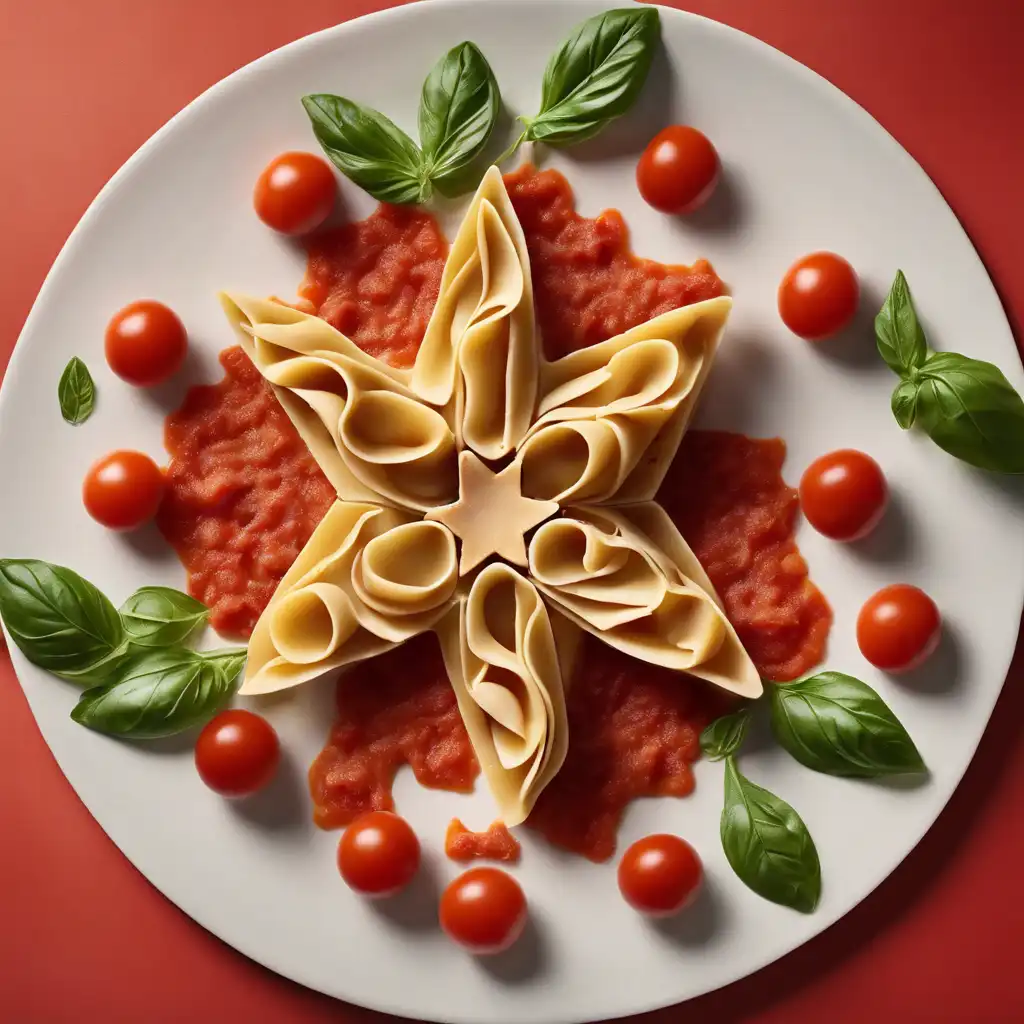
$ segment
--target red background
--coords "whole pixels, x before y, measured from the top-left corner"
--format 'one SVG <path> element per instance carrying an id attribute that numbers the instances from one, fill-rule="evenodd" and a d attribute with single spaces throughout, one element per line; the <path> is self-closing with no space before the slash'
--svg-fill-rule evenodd
<path id="1" fill-rule="evenodd" d="M 382 1024 L 385 1018 L 310 993 L 260 968 L 225 946 L 165 901 L 119 853 L 75 797 L 36 729 L 6 656 L 1 656 L 0 687 L 0 918 L 5 934 L 0 962 L 0 1019 L 20 1022 L 229 1020 Z M 387 4 L 370 0 L 175 0 L 0 0 L 0 106 L 4 155 L 0 160 L 0 359 L 4 364 L 46 272 L 73 226 L 104 182 L 168 118 L 214 82 L 273 47 Z M 1024 946 L 1024 900 L 1017 885 L 1024 856 L 1024 748 L 1018 724 L 1024 714 L 1024 655 L 1021 648 L 975 763 L 939 821 L 903 866 L 858 909 L 815 941 L 750 979 L 644 1021 L 787 1022 L 1024 1021 L 1020 953 Z M 1018 0 L 693 0 L 676 4 L 756 35 L 825 75 L 877 117 L 930 173 L 974 239 L 1003 298 L 1018 338 L 1024 315 L 1024 77 L 1019 69 L 1024 7 Z"/>

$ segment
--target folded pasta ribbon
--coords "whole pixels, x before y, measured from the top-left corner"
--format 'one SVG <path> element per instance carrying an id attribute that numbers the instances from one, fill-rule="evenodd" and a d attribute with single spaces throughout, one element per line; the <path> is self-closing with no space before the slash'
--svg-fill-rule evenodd
<path id="1" fill-rule="evenodd" d="M 455 540 L 441 524 L 420 521 L 407 512 L 367 504 L 338 501 L 332 506 L 281 583 L 253 630 L 241 694 L 267 693 L 297 685 L 330 670 L 382 652 L 434 626 L 452 607 L 458 574 Z"/>
<path id="2" fill-rule="evenodd" d="M 514 449 L 529 429 L 537 394 L 538 354 L 529 259 L 524 236 L 497 167 L 491 167 L 484 177 L 455 238 L 443 272 L 439 294 L 412 372 L 411 388 L 428 403 L 447 409 L 461 447 L 467 446 L 485 459 L 500 459 Z"/>
<path id="3" fill-rule="evenodd" d="M 343 499 L 389 504 L 422 512 L 454 500 L 458 485 L 455 438 L 442 413 L 421 402 L 403 380 L 409 376 L 366 355 L 349 339 L 321 319 L 275 302 L 222 292 L 222 305 L 251 361 L 269 383 L 320 467 Z"/>
<path id="4" fill-rule="evenodd" d="M 695 409 L 732 304 L 728 297 L 720 297 L 667 312 L 616 337 L 572 353 L 541 368 L 541 394 L 537 418 L 520 448 L 523 464 L 524 495 L 561 502 L 628 503 L 653 499 Z"/>
<path id="5" fill-rule="evenodd" d="M 541 791 L 555 775 L 564 761 L 568 740 L 562 673 L 548 610 L 534 585 L 506 564 L 493 562 L 480 572 L 466 596 L 438 629 L 447 668 L 473 748 L 506 825 L 520 824 L 527 817 Z"/>
<path id="6" fill-rule="evenodd" d="M 619 508 L 580 506 L 564 509 L 563 517 L 543 523 L 533 536 L 529 549 L 530 573 L 539 590 L 572 621 L 614 647 L 647 662 L 690 673 L 741 696 L 754 699 L 763 691 L 759 675 L 724 613 L 709 578 L 666 514 L 653 501 Z"/>

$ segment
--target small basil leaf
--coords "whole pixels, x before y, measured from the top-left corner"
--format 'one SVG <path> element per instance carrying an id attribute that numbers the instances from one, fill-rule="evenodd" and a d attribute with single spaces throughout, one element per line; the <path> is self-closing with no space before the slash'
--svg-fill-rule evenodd
<path id="1" fill-rule="evenodd" d="M 747 779 L 738 771 L 732 756 L 725 761 L 725 801 L 720 824 L 721 842 L 729 863 L 740 880 L 760 896 L 773 902 L 807 913 L 813 911 L 820 897 L 821 883 L 820 864 L 814 843 L 803 821 L 792 807 L 780 798 Z"/>
<path id="2" fill-rule="evenodd" d="M 905 430 L 913 426 L 917 415 L 917 403 L 919 384 L 917 380 L 904 379 L 897 386 L 893 392 L 891 400 L 891 406 L 893 414 L 901 428 Z"/>
<path id="3" fill-rule="evenodd" d="M 11 637 L 29 661 L 56 674 L 85 681 L 88 673 L 120 650 L 126 639 L 118 613 L 107 598 L 95 587 L 70 569 L 36 560 L 0 559 L 0 613 Z"/>
<path id="4" fill-rule="evenodd" d="M 917 422 L 940 448 L 967 463 L 990 471 L 1013 474 L 1024 474 L 1024 402 L 999 369 L 990 363 L 949 352 L 931 353 L 921 368 L 917 407 Z"/>
<path id="5" fill-rule="evenodd" d="M 76 426 L 86 421 L 92 413 L 95 403 L 95 385 L 87 366 L 79 357 L 73 357 L 66 366 L 58 385 L 58 396 L 61 412 L 65 421 Z"/>
<path id="6" fill-rule="evenodd" d="M 434 185 L 445 195 L 459 194 L 467 167 L 483 150 L 492 132 L 500 106 L 500 93 L 493 71 L 477 45 L 467 41 L 451 49 L 432 69 L 423 86 L 419 115 L 419 131 L 426 173 Z"/>
<path id="7" fill-rule="evenodd" d="M 924 334 L 918 320 L 912 298 L 903 273 L 898 270 L 886 300 L 875 320 L 875 331 L 878 350 L 887 365 L 897 373 L 905 375 L 912 369 L 923 364 L 927 355 L 927 346 Z"/>
<path id="8" fill-rule="evenodd" d="M 700 743 L 702 751 L 709 760 L 717 761 L 736 753 L 744 740 L 749 727 L 750 715 L 748 709 L 742 708 L 737 711 L 719 718 L 711 723 L 701 732 Z"/>
<path id="9" fill-rule="evenodd" d="M 645 82 L 660 36 L 660 21 L 656 8 L 637 8 L 611 10 L 591 18 L 576 27 L 550 59 L 544 74 L 540 113 L 528 122 L 527 139 L 555 145 L 565 145 L 582 141 L 596 134 L 611 120 L 625 113 L 637 98 Z"/>
<path id="10" fill-rule="evenodd" d="M 794 683 L 769 685 L 772 729 L 780 745 L 805 766 L 826 774 L 869 778 L 926 771 L 925 765 L 909 734 L 875 690 L 856 678 L 837 672 L 824 672 Z"/>
<path id="11" fill-rule="evenodd" d="M 223 675 L 227 683 L 233 686 L 245 665 L 248 651 L 244 648 L 227 648 L 203 653 L 203 657 L 216 667 L 217 671 Z"/>
<path id="12" fill-rule="evenodd" d="M 171 588 L 149 585 L 138 590 L 121 606 L 120 615 L 125 631 L 132 644 L 141 647 L 166 647 L 181 643 L 195 630 L 206 621 L 208 610 L 205 605 L 186 594 Z"/>
<path id="13" fill-rule="evenodd" d="M 311 122 L 317 139 L 332 162 L 357 185 L 382 202 L 405 204 L 425 201 L 430 196 L 430 185 L 423 172 L 423 158 L 419 148 L 409 137 L 383 114 L 342 97 L 326 94 L 304 96 L 302 102 Z"/>
<path id="14" fill-rule="evenodd" d="M 155 738 L 176 734 L 199 724 L 224 705 L 236 689 L 236 678 L 224 669 L 225 659 L 211 658 L 181 647 L 146 650 L 129 659 L 110 684 L 86 690 L 71 714 L 73 720 L 99 732 L 137 739 Z"/>

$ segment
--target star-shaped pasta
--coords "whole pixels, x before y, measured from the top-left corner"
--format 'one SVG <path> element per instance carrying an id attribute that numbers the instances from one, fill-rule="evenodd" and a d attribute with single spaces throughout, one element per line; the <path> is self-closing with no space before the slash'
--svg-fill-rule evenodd
<path id="1" fill-rule="evenodd" d="M 673 310 L 600 344 L 546 363 L 536 329 L 527 245 L 498 170 L 490 168 L 451 246 L 434 312 L 412 370 L 399 370 L 373 359 L 326 322 L 275 301 L 224 293 L 221 300 L 245 350 L 274 391 L 339 496 L 260 616 L 251 639 L 242 694 L 276 692 L 385 651 L 426 630 L 436 631 L 474 750 L 506 824 L 520 824 L 562 764 L 570 741 L 564 699 L 581 630 L 643 660 L 691 674 L 744 697 L 758 697 L 762 684 L 704 570 L 669 518 L 653 500 L 695 409 L 732 303 L 726 296 Z"/>

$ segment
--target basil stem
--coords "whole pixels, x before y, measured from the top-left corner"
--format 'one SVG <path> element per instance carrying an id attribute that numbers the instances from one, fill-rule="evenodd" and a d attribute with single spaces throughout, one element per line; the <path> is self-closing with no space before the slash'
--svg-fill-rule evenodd
<path id="1" fill-rule="evenodd" d="M 824 672 L 794 683 L 768 685 L 772 729 L 777 740 L 796 760 L 813 770 L 833 775 L 870 778 L 926 771 L 925 765 L 910 735 L 874 689 L 856 678 L 837 672 Z"/>
<path id="2" fill-rule="evenodd" d="M 69 361 L 63 372 L 58 385 L 58 396 L 61 412 L 65 421 L 73 425 L 78 425 L 86 421 L 94 410 L 96 390 L 95 385 L 87 366 L 77 355 Z"/>
<path id="3" fill-rule="evenodd" d="M 735 712 L 720 717 L 703 729 L 700 736 L 700 743 L 703 754 L 711 761 L 717 761 L 734 754 L 739 750 L 749 728 L 750 714 L 748 708 L 741 708 Z"/>

